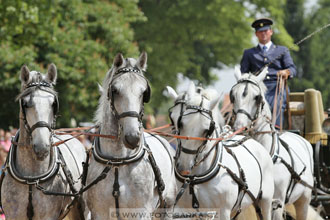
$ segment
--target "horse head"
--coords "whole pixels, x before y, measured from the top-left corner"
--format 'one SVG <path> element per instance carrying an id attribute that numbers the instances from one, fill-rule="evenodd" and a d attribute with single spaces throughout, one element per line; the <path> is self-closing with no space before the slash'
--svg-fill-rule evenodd
<path id="1" fill-rule="evenodd" d="M 42 160 L 46 158 L 50 152 L 52 135 L 52 129 L 55 124 L 55 120 L 58 109 L 58 102 L 57 93 L 52 89 L 56 82 L 57 74 L 56 65 L 51 64 L 46 75 L 36 71 L 30 71 L 27 66 L 24 65 L 21 69 L 21 93 L 17 98 L 20 103 L 20 113 L 24 127 L 23 127 L 29 137 L 29 143 L 32 147 L 38 160 Z"/>
<path id="2" fill-rule="evenodd" d="M 142 119 L 144 112 L 144 103 L 148 102 L 150 98 L 150 87 L 147 79 L 144 77 L 143 72 L 146 71 L 147 63 L 147 55 L 144 51 L 137 60 L 133 58 L 124 58 L 121 54 L 117 54 L 103 86 L 105 92 L 103 92 L 106 97 L 108 105 L 113 116 L 117 122 L 119 130 L 118 134 L 126 147 L 130 149 L 136 149 L 140 144 L 142 132 Z"/>
<path id="3" fill-rule="evenodd" d="M 207 138 L 212 136 L 216 128 L 217 124 L 213 117 L 213 113 L 218 110 L 219 96 L 214 96 L 211 98 L 210 94 L 205 90 L 198 88 L 196 89 L 195 85 L 191 82 L 187 91 L 182 94 L 177 95 L 173 89 L 168 89 L 169 93 L 169 96 L 175 100 L 175 104 L 169 111 L 169 116 L 172 122 L 174 128 L 177 133 L 183 136 L 203 137 Z M 202 140 L 179 140 L 179 149 L 180 149 L 187 154 L 194 157 L 198 154 L 202 152 L 204 147 L 205 147 L 206 141 Z M 191 159 L 189 164 L 185 163 L 181 165 L 180 170 L 189 170 L 193 164 L 193 162 Z"/>
<path id="4" fill-rule="evenodd" d="M 265 108 L 264 107 L 268 105 L 264 95 L 267 89 L 263 82 L 263 81 L 269 71 L 267 67 L 257 76 L 250 74 L 242 74 L 238 68 L 235 68 L 235 75 L 237 82 L 232 88 L 230 92 L 230 100 L 233 105 L 233 112 L 235 119 L 234 126 L 233 124 L 234 129 L 239 129 L 239 128 L 248 126 L 256 121 L 260 114 Z"/>

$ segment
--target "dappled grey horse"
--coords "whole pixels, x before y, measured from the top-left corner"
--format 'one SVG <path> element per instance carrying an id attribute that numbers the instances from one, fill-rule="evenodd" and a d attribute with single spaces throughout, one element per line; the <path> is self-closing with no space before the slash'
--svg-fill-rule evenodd
<path id="1" fill-rule="evenodd" d="M 20 128 L 10 149 L 6 163 L 1 178 L 1 194 L 2 206 L 5 213 L 6 219 L 18 219 L 22 220 L 27 219 L 39 220 L 44 219 L 54 220 L 63 218 L 76 197 L 79 202 L 83 201 L 77 197 L 69 196 L 78 192 L 81 187 L 81 182 L 79 178 L 83 172 L 82 163 L 86 157 L 85 149 L 79 141 L 73 139 L 58 146 L 51 145 L 55 142 L 67 139 L 71 137 L 67 135 L 59 137 L 54 135 L 53 128 L 55 124 L 56 115 L 58 111 L 58 99 L 57 94 L 53 89 L 57 76 L 57 71 L 55 65 L 51 64 L 46 75 L 36 71 L 31 71 L 24 65 L 21 70 L 21 93 L 17 98 L 20 104 Z M 77 202 L 70 211 L 69 216 L 73 219 L 84 219 L 82 212 L 78 208 Z"/>
<path id="2" fill-rule="evenodd" d="M 125 219 L 133 218 L 130 214 L 136 215 L 143 219 L 151 219 L 153 214 L 163 208 L 164 217 L 171 218 L 171 215 L 164 215 L 172 211 L 176 192 L 176 186 L 170 146 L 166 140 L 157 136 L 147 134 L 143 132 L 142 119 L 144 111 L 144 103 L 149 101 L 151 91 L 148 82 L 142 72 L 146 70 L 147 60 L 147 53 L 142 53 L 139 59 L 129 58 L 124 59 L 121 54 L 117 54 L 111 68 L 107 73 L 102 86 L 98 109 L 96 115 L 96 122 L 99 127 L 99 135 L 112 135 L 114 138 L 96 137 L 93 149 L 93 155 L 88 169 L 87 184 L 92 187 L 87 190 L 87 200 L 93 219 Z"/>
<path id="3" fill-rule="evenodd" d="M 307 212 L 311 197 L 311 193 L 313 186 L 313 152 L 311 144 L 301 136 L 290 132 L 280 132 L 275 129 L 271 122 L 272 117 L 269 105 L 266 100 L 264 95 L 266 91 L 266 87 L 263 82 L 268 71 L 266 67 L 257 77 L 251 74 L 241 74 L 240 70 L 236 68 L 235 76 L 238 82 L 232 88 L 230 94 L 230 98 L 233 105 L 233 113 L 235 116 L 234 129 L 245 127 L 249 128 L 249 135 L 262 144 L 272 157 L 274 162 L 275 190 L 273 206 L 274 210 L 273 215 L 273 219 L 277 220 L 282 219 L 284 204 L 294 204 L 297 216 L 296 220 L 305 220 L 307 217 Z"/>
<path id="4" fill-rule="evenodd" d="M 259 216 L 263 216 L 263 219 L 271 220 L 271 203 L 274 190 L 272 170 L 273 166 L 271 159 L 266 150 L 257 142 L 250 138 L 238 135 L 229 138 L 229 133 L 221 133 L 216 114 L 218 111 L 218 96 L 209 95 L 206 91 L 200 92 L 196 91 L 195 85 L 191 83 L 187 91 L 178 95 L 173 89 L 168 91 L 175 102 L 174 106 L 169 111 L 170 116 L 175 132 L 180 135 L 187 137 L 194 137 L 196 139 L 178 139 L 178 145 L 175 160 L 175 170 L 178 183 L 181 186 L 180 193 L 178 194 L 176 207 L 187 209 L 187 208 L 194 209 L 202 214 L 208 212 L 216 211 L 221 220 L 228 220 L 236 214 L 252 205 L 258 210 Z M 213 139 L 227 136 L 227 140 L 219 141 Z"/>

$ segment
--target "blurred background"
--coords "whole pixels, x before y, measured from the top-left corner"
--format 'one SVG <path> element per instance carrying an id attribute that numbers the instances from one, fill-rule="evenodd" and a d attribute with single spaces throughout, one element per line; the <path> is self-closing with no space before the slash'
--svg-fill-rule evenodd
<path id="1" fill-rule="evenodd" d="M 146 115 L 153 115 L 164 121 L 168 120 L 166 112 L 171 102 L 162 94 L 166 84 L 179 89 L 185 86 L 185 80 L 190 79 L 206 87 L 211 85 L 224 95 L 234 83 L 233 67 L 239 64 L 244 49 L 254 46 L 257 42 L 254 36 L 254 30 L 250 25 L 255 18 L 270 17 L 275 21 L 273 40 L 275 44 L 280 44 L 292 48 L 291 53 L 298 70 L 298 77 L 290 81 L 291 91 L 303 91 L 307 88 L 315 88 L 322 92 L 325 109 L 330 106 L 330 27 L 297 46 L 293 44 L 317 29 L 329 23 L 330 19 L 330 0 L 184 0 L 34 0 L 1 0 L 0 9 L 0 101 L 2 107 L 0 113 L 0 127 L 5 131 L 11 131 L 18 127 L 19 104 L 14 100 L 20 89 L 19 72 L 22 65 L 26 64 L 30 70 L 47 71 L 47 66 L 51 63 L 55 63 L 58 70 L 58 77 L 56 89 L 59 93 L 60 115 L 57 121 L 57 127 L 70 127 L 93 121 L 94 113 L 97 107 L 99 95 L 97 83 L 101 83 L 115 56 L 119 51 L 126 57 L 137 57 L 142 50 L 148 52 L 148 67 L 146 75 L 150 82 L 152 90 L 152 100 L 145 107 Z M 157 120 L 152 119 L 151 127 L 157 125 Z"/>

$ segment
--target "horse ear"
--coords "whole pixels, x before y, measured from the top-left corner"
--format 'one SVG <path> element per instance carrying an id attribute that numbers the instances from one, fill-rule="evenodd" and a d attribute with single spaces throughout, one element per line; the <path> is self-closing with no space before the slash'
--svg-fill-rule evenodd
<path id="1" fill-rule="evenodd" d="M 104 91 L 103 87 L 98 83 L 96 84 L 98 84 L 98 88 L 100 95 L 102 95 Z"/>
<path id="2" fill-rule="evenodd" d="M 57 74 L 57 69 L 55 65 L 55 64 L 52 63 L 48 68 L 48 73 L 47 71 L 46 79 L 52 83 L 52 84 L 56 84 Z"/>
<path id="3" fill-rule="evenodd" d="M 144 51 L 143 51 L 140 56 L 137 63 L 138 63 L 138 64 L 141 70 L 142 69 L 144 71 L 146 71 L 147 65 L 147 53 Z"/>
<path id="4" fill-rule="evenodd" d="M 268 67 L 265 67 L 262 71 L 256 78 L 258 82 L 262 82 L 265 78 L 268 73 Z"/>
<path id="5" fill-rule="evenodd" d="M 187 92 L 189 98 L 190 96 L 190 98 L 194 96 L 195 95 L 195 91 L 196 89 L 195 85 L 192 81 L 190 82 Z"/>
<path id="6" fill-rule="evenodd" d="M 241 72 L 239 66 L 235 66 L 235 68 L 234 75 L 237 81 L 241 78 L 242 73 Z"/>
<path id="7" fill-rule="evenodd" d="M 115 58 L 113 64 L 116 68 L 120 67 L 124 62 L 124 58 L 122 54 L 120 53 L 118 53 Z"/>
<path id="8" fill-rule="evenodd" d="M 168 96 L 174 100 L 176 100 L 178 96 L 175 90 L 171 87 L 170 86 L 166 86 L 166 88 Z"/>
<path id="9" fill-rule="evenodd" d="M 27 66 L 25 65 L 23 65 L 21 69 L 21 76 L 20 76 L 22 83 L 26 84 L 26 82 L 27 84 L 30 78 L 30 72 Z"/>
<path id="10" fill-rule="evenodd" d="M 217 95 L 216 97 L 211 100 L 210 105 L 210 110 L 212 110 L 219 105 L 220 99 L 220 95 Z"/>

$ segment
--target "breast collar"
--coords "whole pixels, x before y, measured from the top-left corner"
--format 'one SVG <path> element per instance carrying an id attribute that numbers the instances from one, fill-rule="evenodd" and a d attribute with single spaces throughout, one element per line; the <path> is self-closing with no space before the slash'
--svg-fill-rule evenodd
<path id="1" fill-rule="evenodd" d="M 5 169 L 8 168 L 9 174 L 17 181 L 24 184 L 33 185 L 37 183 L 41 183 L 46 181 L 48 180 L 58 173 L 60 167 L 61 161 L 60 156 L 59 158 L 58 148 L 56 147 L 53 148 L 53 155 L 51 159 L 51 165 L 49 169 L 44 173 L 40 175 L 36 176 L 25 176 L 20 173 L 19 172 L 15 166 L 16 156 L 17 145 L 16 145 L 12 143 L 9 151 L 7 159 L 5 163 Z M 14 138 L 14 142 L 18 142 L 20 130 L 18 130 Z"/>
<path id="2" fill-rule="evenodd" d="M 105 155 L 102 153 L 101 153 L 99 137 L 95 137 L 94 143 L 94 147 L 92 149 L 93 155 L 96 161 L 100 163 L 108 165 L 112 165 L 116 166 L 129 164 L 140 160 L 144 155 L 146 150 L 144 146 L 145 142 L 144 143 L 144 138 L 141 138 L 142 141 L 136 153 L 135 153 L 131 156 L 122 158 L 118 158 L 106 155 Z"/>
<path id="3" fill-rule="evenodd" d="M 222 161 L 223 150 L 223 146 L 222 143 L 219 142 L 216 147 L 215 149 L 216 151 L 216 155 L 214 160 L 212 163 L 212 164 L 208 170 L 203 173 L 199 175 L 183 175 L 177 170 L 177 166 L 174 166 L 176 178 L 181 182 L 183 183 L 187 181 L 192 185 L 199 184 L 206 182 L 210 180 L 217 175 L 220 169 L 220 164 Z M 221 144 L 221 147 L 218 145 Z"/>

